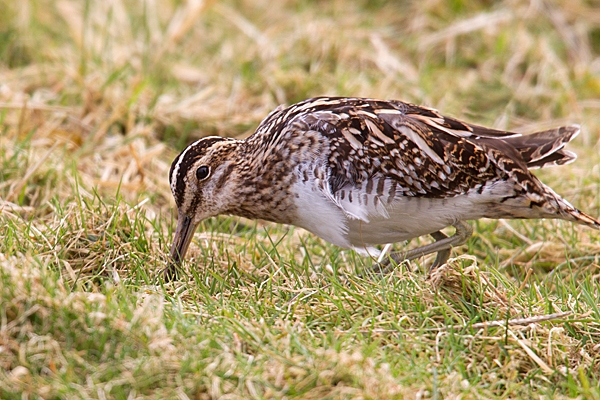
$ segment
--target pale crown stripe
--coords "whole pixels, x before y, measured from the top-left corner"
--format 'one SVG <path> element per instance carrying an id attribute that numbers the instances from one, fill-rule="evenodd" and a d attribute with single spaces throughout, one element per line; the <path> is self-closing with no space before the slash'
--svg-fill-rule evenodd
<path id="1" fill-rule="evenodd" d="M 182 162 L 185 158 L 187 152 L 200 142 L 209 138 L 219 138 L 220 140 L 220 137 L 214 136 L 210 137 L 209 135 L 209 137 L 205 137 L 198 140 L 194 142 L 187 147 L 186 148 L 180 156 L 178 162 L 173 169 L 173 172 L 171 178 L 171 189 L 174 194 L 175 192 L 177 180 L 177 176 L 179 172 L 180 166 Z"/>

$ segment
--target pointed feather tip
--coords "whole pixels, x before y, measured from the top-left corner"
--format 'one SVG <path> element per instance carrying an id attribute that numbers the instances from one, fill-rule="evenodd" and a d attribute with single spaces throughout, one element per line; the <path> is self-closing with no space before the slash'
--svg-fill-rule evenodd
<path id="1" fill-rule="evenodd" d="M 578 124 L 574 124 L 564 127 L 564 129 L 568 129 L 571 132 L 569 140 L 570 141 L 572 140 L 580 134 L 581 130 L 581 126 Z"/>

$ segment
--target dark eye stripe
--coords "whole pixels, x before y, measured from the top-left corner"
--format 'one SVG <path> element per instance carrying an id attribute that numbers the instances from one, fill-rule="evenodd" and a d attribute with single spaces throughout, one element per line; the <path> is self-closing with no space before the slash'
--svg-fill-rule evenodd
<path id="1" fill-rule="evenodd" d="M 186 184 L 184 178 L 192 167 L 196 160 L 204 155 L 205 151 L 215 143 L 226 139 L 218 137 L 205 137 L 191 144 L 176 157 L 171 166 L 169 177 L 172 191 L 177 205 L 180 206 L 183 202 Z"/>

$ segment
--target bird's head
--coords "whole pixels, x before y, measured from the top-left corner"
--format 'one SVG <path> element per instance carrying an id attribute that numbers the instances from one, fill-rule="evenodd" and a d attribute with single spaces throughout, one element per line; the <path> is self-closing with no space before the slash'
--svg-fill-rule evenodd
<path id="1" fill-rule="evenodd" d="M 170 185 L 178 210 L 178 217 L 177 226 L 170 254 L 173 262 L 178 265 L 183 259 L 191 242 L 196 227 L 204 219 L 226 212 L 232 201 L 236 200 L 228 183 L 235 167 L 235 161 L 231 155 L 240 141 L 232 139 L 217 137 L 205 137 L 191 144 L 178 155 L 172 163 L 169 175 Z"/>

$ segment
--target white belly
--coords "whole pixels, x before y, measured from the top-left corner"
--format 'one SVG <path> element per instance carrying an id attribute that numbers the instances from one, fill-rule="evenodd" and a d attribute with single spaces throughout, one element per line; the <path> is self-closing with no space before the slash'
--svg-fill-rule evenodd
<path id="1" fill-rule="evenodd" d="M 505 217 L 505 213 L 500 210 L 495 210 L 504 197 L 514 195 L 514 184 L 504 181 L 495 181 L 490 183 L 480 190 L 474 188 L 465 194 L 444 198 L 434 198 L 397 196 L 390 205 L 383 201 L 378 204 L 384 204 L 385 211 L 373 206 L 373 201 L 367 202 L 370 206 L 362 207 L 364 218 L 347 220 L 348 231 L 346 236 L 352 247 L 357 248 L 369 248 L 375 245 L 400 242 L 435 232 L 454 224 L 459 221 L 474 220 L 488 216 L 498 218 Z M 347 208 L 356 207 L 357 203 Z"/>
<path id="2" fill-rule="evenodd" d="M 330 199 L 320 190 L 313 186 L 299 183 L 292 187 L 292 192 L 294 196 L 294 204 L 296 207 L 296 214 L 294 218 L 294 225 L 298 226 L 307 230 L 331 243 L 344 248 L 351 248 L 352 246 L 347 237 L 348 227 L 348 220 L 344 211 Z"/>
<path id="3" fill-rule="evenodd" d="M 395 203 L 388 209 L 390 217 L 376 216 L 371 217 L 368 222 L 348 217 L 336 204 L 318 192 L 304 192 L 294 201 L 300 210 L 305 210 L 299 213 L 294 224 L 307 230 L 329 242 L 341 247 L 354 249 L 360 253 L 375 256 L 380 252 L 372 246 L 383 244 L 401 242 L 437 231 L 447 227 L 460 220 L 470 219 L 465 213 L 461 203 L 470 203 L 466 197 L 447 199 L 403 198 Z"/>
<path id="4" fill-rule="evenodd" d="M 459 221 L 473 220 L 488 216 L 499 218 L 503 215 L 490 215 L 490 204 L 497 204 L 498 200 L 513 190 L 512 185 L 506 182 L 495 182 L 481 192 L 473 190 L 466 194 L 445 198 L 432 198 L 397 196 L 390 205 L 381 200 L 376 208 L 372 200 L 367 204 L 358 202 L 351 203 L 346 200 L 336 202 L 314 184 L 297 184 L 293 187 L 295 199 L 296 215 L 293 223 L 336 245 L 345 248 L 352 248 L 363 254 L 377 255 L 378 251 L 373 246 L 404 241 L 435 232 L 450 226 Z"/>
<path id="5" fill-rule="evenodd" d="M 459 196 L 452 198 L 443 199 L 404 197 L 394 202 L 388 209 L 388 217 L 382 216 L 371 216 L 368 222 L 357 220 L 349 220 L 347 237 L 352 247 L 359 248 L 371 247 L 375 245 L 400 242 L 441 230 L 461 220 L 476 219 L 481 218 L 481 215 L 473 210 L 473 202 L 466 196 Z"/>

